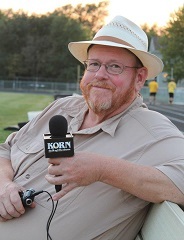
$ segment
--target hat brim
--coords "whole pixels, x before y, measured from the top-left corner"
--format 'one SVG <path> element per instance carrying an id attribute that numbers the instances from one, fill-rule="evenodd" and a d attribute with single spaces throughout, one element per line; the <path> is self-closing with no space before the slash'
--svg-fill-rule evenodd
<path id="1" fill-rule="evenodd" d="M 148 69 L 148 74 L 147 79 L 155 78 L 158 74 L 162 72 L 163 68 L 163 62 L 156 56 L 150 53 L 143 51 L 135 49 L 129 46 L 113 42 L 107 41 L 98 41 L 92 40 L 94 41 L 86 41 L 74 42 L 70 42 L 68 46 L 69 50 L 74 57 L 82 63 L 87 59 L 87 51 L 88 47 L 92 44 L 98 45 L 111 46 L 116 47 L 125 48 L 129 50 L 135 54 L 141 61 L 144 66 Z"/>

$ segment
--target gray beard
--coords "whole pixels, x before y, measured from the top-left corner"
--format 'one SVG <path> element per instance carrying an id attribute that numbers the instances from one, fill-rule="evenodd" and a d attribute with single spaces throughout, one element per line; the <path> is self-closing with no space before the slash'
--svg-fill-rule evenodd
<path id="1" fill-rule="evenodd" d="M 95 104 L 91 101 L 89 101 L 88 104 L 91 110 L 96 113 L 100 113 L 107 110 L 111 108 L 112 104 L 110 100 L 110 102 L 104 102 L 97 105 Z"/>

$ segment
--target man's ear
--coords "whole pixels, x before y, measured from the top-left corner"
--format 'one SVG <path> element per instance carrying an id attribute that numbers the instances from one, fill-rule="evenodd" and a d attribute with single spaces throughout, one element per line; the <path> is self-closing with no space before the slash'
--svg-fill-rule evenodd
<path id="1" fill-rule="evenodd" d="M 138 91 L 142 90 L 141 89 L 144 85 L 148 75 L 148 71 L 146 67 L 142 67 L 142 68 L 137 69 L 136 85 L 136 90 Z"/>

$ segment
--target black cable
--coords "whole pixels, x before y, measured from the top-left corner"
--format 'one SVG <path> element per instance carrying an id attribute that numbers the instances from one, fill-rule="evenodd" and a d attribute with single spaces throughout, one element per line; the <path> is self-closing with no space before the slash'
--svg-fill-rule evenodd
<path id="1" fill-rule="evenodd" d="M 35 192 L 35 190 L 33 189 L 29 189 L 27 190 L 19 193 L 24 207 L 29 207 L 32 203 L 34 200 L 35 196 L 40 195 L 42 193 L 47 193 L 49 195 L 49 199 L 46 201 L 51 200 L 52 202 L 52 208 L 51 213 L 48 219 L 46 227 L 47 236 L 47 240 L 52 240 L 51 235 L 50 237 L 49 231 L 50 225 L 56 211 L 58 205 L 58 201 L 57 200 L 55 205 L 54 202 L 54 201 L 50 193 L 46 191 L 40 190 L 42 191 Z M 61 186 L 60 187 L 61 189 Z"/>
<path id="2" fill-rule="evenodd" d="M 55 205 L 54 202 L 50 193 L 46 191 L 42 191 L 48 194 L 50 198 L 47 200 L 51 200 L 52 202 L 52 210 L 47 222 L 46 228 L 47 236 L 47 240 L 52 240 L 52 239 L 49 232 L 50 225 L 54 215 L 56 211 L 58 204 L 58 200 Z"/>
<path id="3" fill-rule="evenodd" d="M 58 203 L 58 201 L 57 201 L 55 206 L 56 207 L 52 208 L 52 211 L 47 223 L 47 229 L 46 227 L 47 233 L 47 240 L 52 240 L 52 239 L 49 233 L 49 230 L 51 222 L 56 211 Z"/>

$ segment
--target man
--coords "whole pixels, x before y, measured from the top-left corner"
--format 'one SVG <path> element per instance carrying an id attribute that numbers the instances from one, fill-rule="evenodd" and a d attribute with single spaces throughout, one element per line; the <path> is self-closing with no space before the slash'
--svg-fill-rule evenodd
<path id="1" fill-rule="evenodd" d="M 150 95 L 149 102 L 152 106 L 152 104 L 155 105 L 156 100 L 156 96 L 158 89 L 159 86 L 157 82 L 157 81 L 156 77 L 154 80 L 150 81 L 149 86 L 149 93 Z"/>
<path id="2" fill-rule="evenodd" d="M 32 188 L 49 192 L 54 200 L 59 200 L 57 209 L 50 227 L 50 236 L 55 240 L 88 240 L 92 239 L 111 240 L 133 240 L 142 226 L 151 203 L 158 203 L 167 200 L 180 204 L 184 204 L 184 152 L 183 148 L 184 140 L 183 134 L 165 117 L 156 112 L 148 110 L 139 93 L 146 80 L 154 77 L 162 71 L 163 65 L 161 60 L 147 52 L 147 36 L 139 27 L 129 20 L 121 16 L 117 16 L 108 24 L 99 30 L 92 41 L 73 42 L 69 44 L 69 50 L 79 61 L 83 62 L 86 70 L 80 84 L 83 96 L 73 96 L 57 100 L 50 105 L 39 115 L 25 126 L 18 132 L 10 135 L 5 143 L 1 145 L 0 152 L 1 159 L 0 186 L 0 206 L 1 222 L 0 227 L 1 235 L 10 240 L 15 239 L 45 239 L 46 233 L 45 226 L 51 212 L 51 203 L 46 194 L 41 194 L 35 197 L 34 209 L 30 208 L 25 210 L 22 205 L 18 191 Z M 68 120 L 68 131 L 74 135 L 75 153 L 73 157 L 45 159 L 43 145 L 43 134 L 49 132 L 48 123 L 51 117 L 58 114 L 63 115 Z M 61 191 L 55 193 L 54 185 L 62 185 Z"/>
<path id="3" fill-rule="evenodd" d="M 169 103 L 172 104 L 174 99 L 174 93 L 176 88 L 176 84 L 174 80 L 175 79 L 171 79 L 171 80 L 168 84 L 168 89 L 169 99 Z"/>

